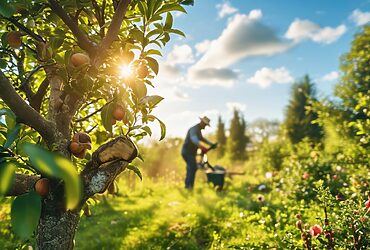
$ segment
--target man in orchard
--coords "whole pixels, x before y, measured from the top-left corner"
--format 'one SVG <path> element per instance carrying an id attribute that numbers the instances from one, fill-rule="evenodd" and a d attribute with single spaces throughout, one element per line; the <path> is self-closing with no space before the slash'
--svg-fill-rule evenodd
<path id="1" fill-rule="evenodd" d="M 200 118 L 200 122 L 189 129 L 186 136 L 182 149 L 182 156 L 186 163 L 186 168 L 185 189 L 192 189 L 194 185 L 196 170 L 197 170 L 196 157 L 197 149 L 200 148 L 202 153 L 206 153 L 210 148 L 215 148 L 216 144 L 211 142 L 202 136 L 201 130 L 205 128 L 206 126 L 210 126 L 210 119 L 205 116 Z M 207 148 L 203 143 L 207 144 L 212 147 Z"/>

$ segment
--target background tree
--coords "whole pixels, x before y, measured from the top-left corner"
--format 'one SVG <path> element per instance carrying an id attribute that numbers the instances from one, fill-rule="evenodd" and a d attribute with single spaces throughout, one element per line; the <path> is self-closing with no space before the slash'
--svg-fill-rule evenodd
<path id="1" fill-rule="evenodd" d="M 370 140 L 370 126 L 369 122 L 370 112 L 370 100 L 369 96 L 370 92 L 370 56 L 369 52 L 370 32 L 370 25 L 366 25 L 360 33 L 356 35 L 352 43 L 351 50 L 341 58 L 341 66 L 342 76 L 339 84 L 336 85 L 335 91 L 335 95 L 340 98 L 339 108 L 341 111 L 341 116 L 347 117 L 347 121 L 341 131 L 349 133 L 348 135 L 353 136 L 365 146 L 369 144 Z M 344 129 L 347 125 L 351 130 Z"/>
<path id="2" fill-rule="evenodd" d="M 279 128 L 280 124 L 279 121 L 271 120 L 260 118 L 261 119 L 257 119 L 250 124 L 249 128 L 251 140 L 255 143 L 262 143 L 267 142 L 274 138 L 278 136 Z"/>
<path id="3" fill-rule="evenodd" d="M 239 111 L 235 109 L 233 113 L 233 118 L 231 119 L 229 131 L 229 136 L 227 140 L 227 153 L 229 156 L 231 160 L 239 160 L 246 159 L 246 147 L 248 140 L 248 138 L 245 133 L 246 133 L 246 124 L 244 118 L 240 116 L 240 112 Z"/>
<path id="4" fill-rule="evenodd" d="M 217 153 L 220 158 L 224 156 L 226 147 L 226 142 L 227 140 L 225 132 L 225 125 L 220 115 L 218 118 L 218 121 L 216 133 L 216 141 L 218 142 Z"/>
<path id="5" fill-rule="evenodd" d="M 139 153 L 133 141 L 151 134 L 150 123 L 157 120 L 161 125 L 162 139 L 165 135 L 164 123 L 150 113 L 163 98 L 158 96 L 147 96 L 147 87 L 153 86 L 151 81 L 159 71 L 158 63 L 154 56 L 162 54 L 157 48 L 165 46 L 170 39 L 170 33 L 185 35 L 174 27 L 171 11 L 187 12 L 180 4 L 192 4 L 193 1 L 169 0 L 120 0 L 109 2 L 105 0 L 78 1 L 64 0 L 40 0 L 36 1 L 8 0 L 0 4 L 1 45 L 0 50 L 0 117 L 0 146 L 0 195 L 17 196 L 13 202 L 11 212 L 13 230 L 22 238 L 27 239 L 36 231 L 37 249 L 71 249 L 76 228 L 79 222 L 80 210 L 88 199 L 98 193 L 103 193 L 119 174 L 127 168 L 141 176 L 140 171 L 130 163 Z M 95 150 L 91 155 L 86 151 L 90 149 Z M 98 143 L 105 143 L 99 147 Z"/>
<path id="6" fill-rule="evenodd" d="M 288 136 L 293 144 L 295 144 L 301 141 L 306 137 L 313 142 L 318 142 L 322 137 L 322 131 L 321 127 L 317 124 L 312 124 L 317 118 L 317 113 L 312 110 L 312 105 L 314 101 L 316 101 L 314 84 L 311 81 L 308 75 L 305 75 L 302 81 L 296 83 L 292 86 L 292 90 L 291 99 L 288 105 L 286 113 L 285 124 Z"/>

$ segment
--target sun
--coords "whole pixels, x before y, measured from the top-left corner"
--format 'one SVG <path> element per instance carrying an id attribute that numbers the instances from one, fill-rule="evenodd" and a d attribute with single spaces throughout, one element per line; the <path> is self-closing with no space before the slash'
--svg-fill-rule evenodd
<path id="1" fill-rule="evenodd" d="M 128 65 L 122 65 L 119 67 L 120 71 L 120 76 L 123 77 L 127 77 L 131 75 L 132 73 L 132 68 Z"/>

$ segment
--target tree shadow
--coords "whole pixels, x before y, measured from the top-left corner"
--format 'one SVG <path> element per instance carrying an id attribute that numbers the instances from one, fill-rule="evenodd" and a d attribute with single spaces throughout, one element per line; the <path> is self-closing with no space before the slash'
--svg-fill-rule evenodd
<path id="1" fill-rule="evenodd" d="M 86 249 L 90 250 L 93 249 L 110 249 L 108 250 L 122 249 L 122 242 L 132 229 L 150 221 L 158 207 L 157 205 L 152 205 L 139 209 L 136 207 L 123 210 L 122 207 L 118 210 L 119 204 L 126 202 L 121 200 L 111 200 L 102 202 L 92 208 L 92 217 L 82 217 L 76 234 L 76 245 L 75 249 L 79 250 Z"/>

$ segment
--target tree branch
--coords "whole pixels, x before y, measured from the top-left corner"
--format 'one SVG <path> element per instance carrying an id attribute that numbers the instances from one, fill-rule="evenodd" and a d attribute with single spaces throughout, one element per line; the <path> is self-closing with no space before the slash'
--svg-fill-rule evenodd
<path id="1" fill-rule="evenodd" d="M 45 96 L 47 89 L 49 85 L 49 82 L 47 78 L 46 77 L 40 85 L 37 91 L 33 97 L 32 98 L 30 102 L 31 107 L 33 107 L 36 111 L 40 113 L 40 110 L 43 98 Z"/>
<path id="2" fill-rule="evenodd" d="M 106 35 L 102 41 L 101 43 L 101 47 L 103 51 L 109 48 L 112 43 L 117 37 L 121 26 L 123 21 L 128 7 L 131 2 L 131 0 L 120 0 L 118 4 L 117 8 L 112 19 L 111 25 L 109 27 Z"/>
<path id="3" fill-rule="evenodd" d="M 32 190 L 33 190 L 35 184 L 40 178 L 40 176 L 35 175 L 17 174 L 16 174 L 14 183 L 11 189 L 6 195 L 7 196 L 17 196 L 28 192 Z"/>
<path id="4" fill-rule="evenodd" d="M 20 122 L 30 126 L 40 133 L 40 134 L 49 145 L 54 142 L 55 136 L 54 130 L 55 132 L 54 124 L 47 120 L 43 117 L 34 109 L 30 106 L 20 97 L 11 84 L 2 71 L 0 71 L 0 98 L 3 99 L 6 104 L 15 114 Z"/>
<path id="5" fill-rule="evenodd" d="M 96 44 L 90 40 L 86 34 L 78 27 L 78 23 L 75 22 L 67 13 L 62 7 L 56 0 L 48 0 L 51 6 L 51 8 L 63 21 L 69 28 L 72 32 L 76 38 L 79 46 L 86 51 L 91 55 L 94 55 L 96 51 Z"/>
<path id="6" fill-rule="evenodd" d="M 93 153 L 92 158 L 86 165 L 84 169 L 81 173 L 81 178 L 84 183 L 84 193 L 81 205 L 90 197 L 97 193 L 103 193 L 114 180 L 128 165 L 138 155 L 138 151 L 134 143 L 127 136 L 121 136 L 101 146 Z"/>
<path id="7" fill-rule="evenodd" d="M 45 42 L 41 36 L 35 33 L 28 28 L 23 25 L 24 24 L 19 23 L 16 19 L 12 17 L 8 18 L 4 17 L 4 18 L 12 23 L 17 27 L 28 34 L 29 35 L 36 40 L 41 42 Z"/>

